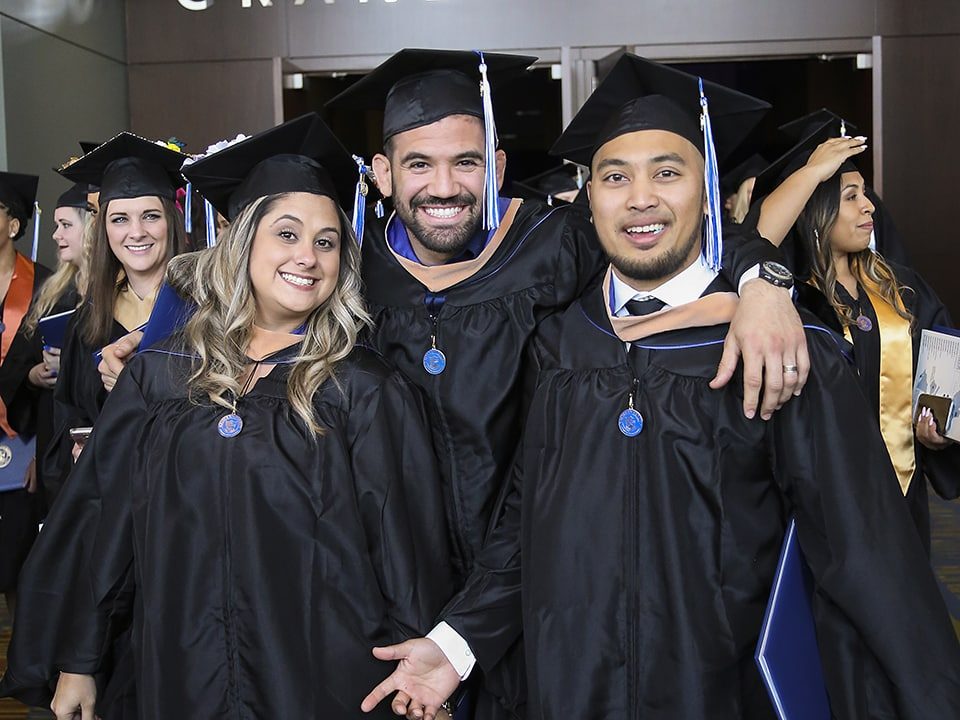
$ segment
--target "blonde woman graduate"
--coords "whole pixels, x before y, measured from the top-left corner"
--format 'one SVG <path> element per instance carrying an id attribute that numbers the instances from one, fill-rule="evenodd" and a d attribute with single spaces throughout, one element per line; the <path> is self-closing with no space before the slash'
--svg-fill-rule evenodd
<path id="1" fill-rule="evenodd" d="M 58 718 L 92 717 L 97 698 L 95 675 L 110 636 L 118 589 L 133 586 L 132 635 L 138 718 L 356 718 L 367 687 L 387 674 L 369 648 L 425 632 L 452 591 L 440 485 L 421 400 L 408 381 L 355 340 L 369 320 L 360 295 L 359 247 L 338 202 L 352 197 L 357 166 L 316 115 L 309 115 L 250 138 L 184 168 L 193 185 L 233 222 L 214 248 L 179 260 L 171 273 L 188 273 L 198 307 L 183 331 L 138 354 L 119 377 L 88 443 L 25 568 L 21 588 L 24 598 L 1 691 L 34 703 L 48 702 L 50 684 L 57 683 L 52 706 Z"/>

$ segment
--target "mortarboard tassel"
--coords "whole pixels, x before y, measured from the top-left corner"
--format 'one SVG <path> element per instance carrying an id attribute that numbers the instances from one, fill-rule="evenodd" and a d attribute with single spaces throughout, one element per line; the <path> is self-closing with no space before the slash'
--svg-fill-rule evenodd
<path id="1" fill-rule="evenodd" d="M 481 84 L 480 88 L 483 106 L 485 138 L 485 164 L 483 210 L 484 229 L 491 230 L 498 228 L 500 224 L 496 162 L 496 153 L 497 137 L 492 102 L 492 93 L 487 74 L 487 67 L 482 51 L 476 51 L 480 58 L 479 70 L 481 77 Z"/>
<path id="2" fill-rule="evenodd" d="M 216 213 L 214 207 L 208 200 L 204 200 L 205 204 L 206 242 L 208 248 L 213 248 L 216 244 Z"/>
<path id="3" fill-rule="evenodd" d="M 185 189 L 184 210 L 184 217 L 185 231 L 188 233 L 192 233 L 192 183 L 188 182 Z"/>
<path id="4" fill-rule="evenodd" d="M 357 164 L 359 173 L 355 189 L 352 223 L 353 228 L 358 244 L 362 246 L 365 219 L 366 205 L 366 197 L 368 193 L 368 186 L 366 180 L 366 175 L 369 169 L 365 164 L 364 158 L 353 154 L 353 158 Z"/>
<path id="5" fill-rule="evenodd" d="M 382 199 L 378 199 L 375 205 L 375 215 L 378 219 L 382 219 L 384 217 L 385 213 L 384 205 Z"/>
<path id="6" fill-rule="evenodd" d="M 704 93 L 702 78 L 698 78 L 701 111 L 701 127 L 704 137 L 705 177 L 705 184 L 708 212 L 706 220 L 703 244 L 701 255 L 704 263 L 713 270 L 719 270 L 721 266 L 723 245 L 722 232 L 722 216 L 720 199 L 718 166 L 707 99 Z"/>
<path id="7" fill-rule="evenodd" d="M 31 261 L 35 263 L 37 261 L 39 241 L 41 209 L 38 202 L 34 200 L 34 220 L 33 235 L 31 253 Z"/>

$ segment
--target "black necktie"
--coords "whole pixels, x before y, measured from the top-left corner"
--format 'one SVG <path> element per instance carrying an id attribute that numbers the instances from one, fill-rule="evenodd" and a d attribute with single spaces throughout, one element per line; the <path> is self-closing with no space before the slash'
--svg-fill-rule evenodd
<path id="1" fill-rule="evenodd" d="M 666 308 L 666 304 L 660 300 L 654 297 L 643 300 L 631 300 L 627 302 L 625 306 L 630 315 L 637 316 L 650 314 Z"/>

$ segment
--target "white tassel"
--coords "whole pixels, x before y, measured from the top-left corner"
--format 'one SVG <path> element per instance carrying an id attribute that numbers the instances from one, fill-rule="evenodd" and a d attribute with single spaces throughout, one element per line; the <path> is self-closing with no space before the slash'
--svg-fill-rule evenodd
<path id="1" fill-rule="evenodd" d="M 702 251 L 701 255 L 706 266 L 716 271 L 721 268 L 723 247 L 722 230 L 722 214 L 719 187 L 719 172 L 707 99 L 703 90 L 703 82 L 701 77 L 699 83 L 700 104 L 702 109 L 701 116 L 701 128 L 703 132 L 704 142 L 705 173 L 704 177 L 708 211 Z"/>
<path id="2" fill-rule="evenodd" d="M 487 66 L 482 52 L 477 51 L 480 58 L 479 70 L 481 77 L 480 89 L 484 116 L 485 142 L 485 166 L 483 207 L 484 229 L 491 230 L 498 228 L 500 224 L 498 188 L 496 162 L 496 155 L 497 137 L 492 102 L 492 93 L 487 74 Z"/>

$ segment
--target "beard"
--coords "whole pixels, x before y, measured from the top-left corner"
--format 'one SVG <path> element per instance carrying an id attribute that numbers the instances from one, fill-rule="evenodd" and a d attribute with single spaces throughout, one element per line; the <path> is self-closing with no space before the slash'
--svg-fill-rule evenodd
<path id="1" fill-rule="evenodd" d="M 395 206 L 395 211 L 405 226 L 425 248 L 432 252 L 454 256 L 463 250 L 476 233 L 480 225 L 481 215 L 480 203 L 476 196 L 468 192 L 461 192 L 458 196 L 447 198 L 439 198 L 423 193 L 417 195 L 407 203 L 398 201 Z M 446 228 L 431 227 L 421 220 L 422 215 L 416 211 L 424 205 L 438 207 L 466 206 L 464 220 L 457 225 Z"/>
<path id="2" fill-rule="evenodd" d="M 610 262 L 621 274 L 633 280 L 649 282 L 672 277 L 687 264 L 693 249 L 701 239 L 702 231 L 702 225 L 698 224 L 687 240 L 671 248 L 664 253 L 650 259 L 644 259 L 631 256 L 615 255 L 609 255 Z"/>

